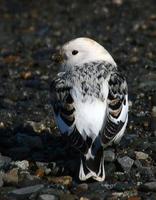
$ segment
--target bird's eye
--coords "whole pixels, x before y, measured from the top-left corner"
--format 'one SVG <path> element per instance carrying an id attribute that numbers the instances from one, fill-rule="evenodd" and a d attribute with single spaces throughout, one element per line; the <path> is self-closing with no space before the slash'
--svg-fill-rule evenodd
<path id="1" fill-rule="evenodd" d="M 78 51 L 77 50 L 73 50 L 72 53 L 72 55 L 74 55 L 78 54 Z"/>

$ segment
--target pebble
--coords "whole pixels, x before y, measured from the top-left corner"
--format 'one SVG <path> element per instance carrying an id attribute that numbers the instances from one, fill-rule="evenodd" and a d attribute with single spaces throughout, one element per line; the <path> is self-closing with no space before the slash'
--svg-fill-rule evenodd
<path id="1" fill-rule="evenodd" d="M 14 186 L 18 185 L 19 180 L 18 171 L 20 169 L 16 168 L 14 168 L 12 169 L 5 174 L 3 178 L 4 182 L 11 185 L 16 185 Z"/>
<path id="2" fill-rule="evenodd" d="M 37 184 L 39 185 L 30 186 L 18 189 L 13 190 L 8 194 L 12 195 L 18 199 L 27 199 L 27 197 L 33 193 L 37 192 L 44 188 L 44 185 L 42 184 Z"/>
<path id="3" fill-rule="evenodd" d="M 41 181 L 40 177 L 33 175 L 32 175 L 27 171 L 21 171 L 19 175 L 19 185 L 23 187 L 24 187 L 32 185 L 41 184 L 39 183 L 43 182 L 43 180 Z"/>
<path id="4" fill-rule="evenodd" d="M 26 160 L 22 160 L 24 161 L 18 161 L 14 162 L 14 165 L 21 169 L 22 170 L 28 170 L 29 166 L 29 162 Z"/>
<path id="5" fill-rule="evenodd" d="M 81 183 L 83 184 L 79 184 L 76 188 L 75 193 L 77 194 L 86 192 L 88 189 L 88 184 L 86 183 Z"/>
<path id="6" fill-rule="evenodd" d="M 85 197 L 80 197 L 80 200 L 91 200 L 89 198 Z"/>
<path id="7" fill-rule="evenodd" d="M 144 160 L 148 159 L 149 155 L 143 152 L 137 151 L 135 151 L 136 159 L 140 160 Z"/>
<path id="8" fill-rule="evenodd" d="M 57 196 L 48 194 L 43 194 L 39 196 L 38 200 L 59 200 L 59 198 Z"/>
<path id="9" fill-rule="evenodd" d="M 115 159 L 115 153 L 111 150 L 108 150 L 104 151 L 104 160 L 109 162 L 113 162 Z"/>
<path id="10" fill-rule="evenodd" d="M 28 72 L 23 72 L 20 74 L 21 78 L 25 80 L 28 79 L 32 78 L 32 72 L 30 71 L 26 71 Z"/>
<path id="11" fill-rule="evenodd" d="M 120 164 L 123 170 L 127 172 L 130 172 L 132 166 L 134 162 L 134 160 L 127 156 L 123 156 L 125 157 L 121 157 L 117 159 L 119 164 Z"/>
<path id="12" fill-rule="evenodd" d="M 2 168 L 2 169 L 11 162 L 11 158 L 6 156 L 2 156 L 0 153 L 0 168 Z"/>
<path id="13" fill-rule="evenodd" d="M 140 186 L 140 189 L 144 191 L 144 190 L 147 191 L 151 191 L 156 192 L 156 181 L 152 181 L 154 182 L 148 182 Z"/>
<path id="14" fill-rule="evenodd" d="M 116 6 L 121 6 L 123 4 L 123 0 L 112 0 L 113 4 L 118 5 Z"/>
<path id="15" fill-rule="evenodd" d="M 28 121 L 25 123 L 32 127 L 33 131 L 34 129 L 34 132 L 38 133 L 42 133 L 44 131 L 50 132 L 49 128 L 43 123 L 43 121 L 40 122 Z"/>
<path id="16" fill-rule="evenodd" d="M 70 176 L 62 176 L 58 177 L 48 177 L 48 181 L 55 184 L 61 184 L 65 186 L 70 187 L 72 184 L 72 177 Z"/>

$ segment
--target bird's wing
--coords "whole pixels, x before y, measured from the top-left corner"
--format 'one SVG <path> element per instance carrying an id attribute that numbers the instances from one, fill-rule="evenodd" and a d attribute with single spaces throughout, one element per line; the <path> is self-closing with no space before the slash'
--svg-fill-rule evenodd
<path id="1" fill-rule="evenodd" d="M 88 147 L 86 139 L 78 132 L 76 127 L 75 124 L 75 114 L 74 116 L 75 109 L 73 99 L 71 95 L 72 87 L 72 81 L 68 79 L 69 75 L 70 74 L 64 73 L 59 73 L 55 80 L 54 79 L 51 85 L 52 98 L 52 102 L 54 114 L 57 124 L 58 127 L 62 135 L 64 135 L 68 136 L 69 139 L 72 146 L 73 146 L 79 150 L 83 153 L 85 153 L 88 151 Z"/>
<path id="2" fill-rule="evenodd" d="M 108 81 L 108 90 L 107 107 L 105 121 L 103 125 L 103 128 L 101 132 L 101 136 L 104 146 L 110 144 L 112 141 L 117 142 L 120 140 L 125 130 L 128 118 L 128 97 L 127 84 L 123 76 L 118 72 L 112 72 Z"/>

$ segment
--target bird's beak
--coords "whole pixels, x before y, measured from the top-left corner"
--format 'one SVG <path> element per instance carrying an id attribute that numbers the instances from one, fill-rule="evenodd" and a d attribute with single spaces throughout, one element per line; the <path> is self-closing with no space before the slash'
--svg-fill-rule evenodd
<path id="1" fill-rule="evenodd" d="M 62 52 L 61 51 L 57 51 L 55 52 L 54 52 L 51 58 L 51 60 L 55 63 L 59 64 L 63 63 L 64 59 L 64 56 Z"/>

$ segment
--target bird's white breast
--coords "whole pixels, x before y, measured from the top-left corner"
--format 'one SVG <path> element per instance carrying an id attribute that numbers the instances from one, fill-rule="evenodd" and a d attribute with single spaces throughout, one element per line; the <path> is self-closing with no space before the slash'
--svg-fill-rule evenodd
<path id="1" fill-rule="evenodd" d="M 89 97 L 92 99 L 87 98 L 89 99 L 84 102 L 82 100 L 82 95 L 79 91 L 75 90 L 74 89 L 73 95 L 75 111 L 75 123 L 77 128 L 81 135 L 85 135 L 91 137 L 93 140 L 99 133 L 99 132 L 101 129 L 105 120 L 106 111 L 107 103 L 106 99 L 103 101 L 97 98 L 95 98 Z"/>

